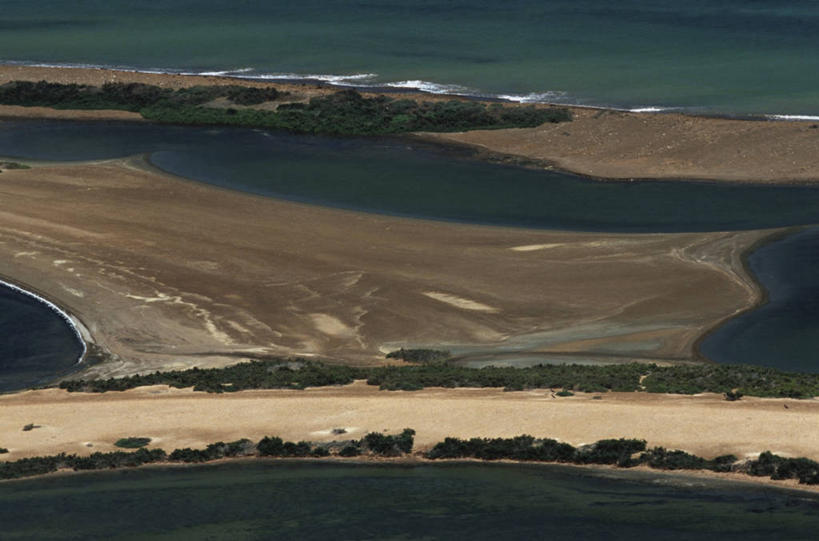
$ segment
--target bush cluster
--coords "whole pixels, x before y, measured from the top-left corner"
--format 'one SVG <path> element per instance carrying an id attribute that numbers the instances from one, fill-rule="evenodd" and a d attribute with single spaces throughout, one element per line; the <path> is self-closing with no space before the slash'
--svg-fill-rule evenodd
<path id="1" fill-rule="evenodd" d="M 183 448 L 174 450 L 169 455 L 163 450 L 141 448 L 134 452 L 115 451 L 107 453 L 97 452 L 87 456 L 62 453 L 58 455 L 20 459 L 15 461 L 0 462 L 0 479 L 12 479 L 51 473 L 61 469 L 94 470 L 133 467 L 156 462 L 202 463 L 227 458 L 254 456 L 269 457 L 325 457 L 335 454 L 343 457 L 358 456 L 363 454 L 394 457 L 412 452 L 415 430 L 405 428 L 399 435 L 386 435 L 378 433 L 369 433 L 359 440 L 318 444 L 303 441 L 289 442 L 277 437 L 264 437 L 257 444 L 246 438 L 227 443 L 219 442 L 210 444 L 204 449 Z M 132 440 L 149 438 L 126 438 Z"/>
<path id="2" fill-rule="evenodd" d="M 282 388 L 301 389 L 312 387 L 349 384 L 355 380 L 366 378 L 366 372 L 356 368 L 344 366 L 333 366 L 305 359 L 279 359 L 268 361 L 251 361 L 222 368 L 206 369 L 195 368 L 179 371 L 157 372 L 150 374 L 100 380 L 72 380 L 60 382 L 60 387 L 71 392 L 94 392 L 121 391 L 137 387 L 162 384 L 177 388 L 185 388 L 192 387 L 196 390 L 214 393 L 233 392 L 249 389 L 261 389 Z"/>
<path id="3" fill-rule="evenodd" d="M 765 476 L 775 480 L 792 479 L 798 479 L 800 484 L 819 485 L 819 463 L 806 458 L 785 458 L 774 454 L 769 451 L 765 451 L 755 460 L 744 465 L 742 471 L 754 476 Z"/>
<path id="4" fill-rule="evenodd" d="M 220 98 L 226 98 L 236 104 L 251 105 L 279 99 L 284 94 L 273 88 L 258 88 L 233 85 L 196 86 L 174 90 L 153 85 L 138 83 L 107 83 L 99 87 L 86 85 L 51 83 L 44 81 L 37 82 L 15 81 L 0 86 L 0 103 L 8 105 L 41 106 L 63 109 L 114 109 L 138 112 L 145 108 L 158 106 L 167 107 L 184 107 L 199 106 Z"/>
<path id="5" fill-rule="evenodd" d="M 693 394 L 707 392 L 766 397 L 807 398 L 819 396 L 819 374 L 788 373 L 760 366 L 703 364 L 663 367 L 636 363 L 616 365 L 543 365 L 521 368 L 505 367 L 467 368 L 441 362 L 432 362 L 418 365 L 360 368 L 338 365 L 329 365 L 316 361 L 297 358 L 276 358 L 263 361 L 244 362 L 224 368 L 172 371 L 103 380 L 68 380 L 60 383 L 60 387 L 69 391 L 97 392 L 120 391 L 141 386 L 163 384 L 179 388 L 192 387 L 196 390 L 216 393 L 255 389 L 287 388 L 294 389 L 332 385 L 346 385 L 360 378 L 385 390 L 418 390 L 427 387 L 491 387 L 512 390 L 537 389 L 560 389 L 559 396 L 570 396 L 572 392 L 641 391 L 655 393 Z"/>
<path id="6" fill-rule="evenodd" d="M 195 125 L 227 125 L 288 130 L 303 133 L 350 135 L 377 135 L 424 131 L 453 131 L 537 126 L 542 124 L 571 121 L 571 113 L 567 108 L 493 104 L 488 106 L 475 101 L 457 100 L 430 102 L 393 98 L 386 96 L 366 97 L 354 90 L 341 90 L 329 95 L 312 98 L 308 103 L 283 103 L 274 111 L 254 109 L 207 107 L 208 103 L 218 98 L 224 98 L 237 105 L 248 106 L 279 99 L 285 94 L 273 88 L 242 87 L 237 85 L 219 86 L 197 86 L 175 90 L 139 83 L 107 83 L 100 87 L 60 83 L 14 81 L 0 86 L 0 104 L 49 107 L 65 109 L 117 109 L 138 112 L 146 119 L 165 123 Z"/>
<path id="7" fill-rule="evenodd" d="M 734 455 L 722 455 L 710 460 L 679 450 L 668 450 L 660 446 L 646 450 L 646 441 L 635 439 L 608 439 L 576 448 L 569 444 L 550 439 L 536 439 L 532 436 L 524 435 L 512 438 L 473 438 L 468 440 L 449 438 L 436 444 L 424 457 L 431 459 L 446 459 L 475 458 L 485 460 L 508 459 L 522 461 L 556 462 L 588 465 L 593 464 L 608 464 L 626 468 L 643 465 L 662 470 L 708 470 L 718 472 L 742 472 L 755 476 L 765 476 L 775 480 L 796 479 L 802 484 L 819 485 L 819 463 L 806 458 L 784 458 L 773 454 L 769 451 L 763 452 L 758 459 L 742 462 Z"/>
<path id="8" fill-rule="evenodd" d="M 134 449 L 144 447 L 151 443 L 151 438 L 145 437 L 128 437 L 126 438 L 122 438 L 118 440 L 114 443 L 114 446 L 122 448 Z"/>
<path id="9" fill-rule="evenodd" d="M 451 358 L 451 353 L 446 350 L 424 349 L 406 349 L 402 348 L 386 354 L 385 358 L 390 359 L 397 359 L 411 363 L 424 364 L 445 362 Z"/>
<path id="10" fill-rule="evenodd" d="M 117 451 L 106 453 L 97 452 L 87 456 L 80 456 L 62 453 L 58 455 L 20 459 L 15 461 L 0 462 L 0 479 L 13 479 L 55 472 L 60 469 L 87 470 L 93 470 L 140 466 L 144 464 L 166 461 L 167 457 L 166 453 L 160 449 L 149 450 L 145 449 L 140 449 L 134 452 Z"/>
<path id="11" fill-rule="evenodd" d="M 594 444 L 577 448 L 569 444 L 550 439 L 536 439 L 528 434 L 513 438 L 474 438 L 467 440 L 448 438 L 434 446 L 425 456 L 431 459 L 456 458 L 476 458 L 484 460 L 510 459 L 514 460 L 571 463 L 578 464 L 608 464 L 629 465 L 633 454 L 647 449 L 645 440 L 627 439 L 613 439 L 601 440 Z"/>

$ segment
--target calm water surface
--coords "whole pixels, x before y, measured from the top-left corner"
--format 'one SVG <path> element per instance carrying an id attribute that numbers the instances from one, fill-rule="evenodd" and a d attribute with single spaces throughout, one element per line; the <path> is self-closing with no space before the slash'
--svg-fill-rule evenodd
<path id="1" fill-rule="evenodd" d="M 0 125 L 0 156 L 50 160 L 89 160 L 149 153 L 152 163 L 165 170 L 195 180 L 274 197 L 338 207 L 400 215 L 477 223 L 574 230 L 640 232 L 736 230 L 819 223 L 819 187 L 784 187 L 744 186 L 696 182 L 598 182 L 573 175 L 479 162 L 465 156 L 398 139 L 328 138 L 243 129 L 215 129 L 115 123 L 7 122 Z"/>
<path id="2" fill-rule="evenodd" d="M 77 368 L 76 364 L 83 351 L 83 347 L 75 333 L 61 317 L 46 305 L 30 297 L 0 285 L 0 373 L 0 392 L 29 388 L 50 383 L 58 376 L 69 373 Z"/>
<path id="3" fill-rule="evenodd" d="M 328 79 L 356 84 L 391 84 L 429 89 L 633 108 L 653 106 L 736 113 L 795 113 L 819 115 L 819 3 L 805 0 L 619 0 L 510 0 L 503 2 L 484 0 L 380 0 L 368 1 L 322 0 L 283 1 L 165 0 L 134 2 L 123 0 L 3 0 L 0 21 L 0 58 L 5 60 L 123 66 L 178 71 L 234 71 L 244 76 L 285 75 L 337 75 Z"/>
<path id="4" fill-rule="evenodd" d="M 262 462 L 201 467 L 150 469 L 87 474 L 0 484 L 0 519 L 4 539 L 352 539 L 511 539 L 664 540 L 716 539 L 734 540 L 813 539 L 819 526 L 819 499 L 815 496 L 751 486 L 635 472 L 598 473 L 550 466 L 458 465 L 387 466 Z"/>
<path id="5" fill-rule="evenodd" d="M 731 320 L 707 337 L 701 344 L 701 351 L 711 359 L 726 363 L 744 363 L 765 365 L 787 370 L 814 372 L 819 371 L 819 265 L 819 227 L 814 227 L 765 246 L 752 253 L 748 262 L 751 270 L 768 292 L 768 300 L 766 304 Z"/>

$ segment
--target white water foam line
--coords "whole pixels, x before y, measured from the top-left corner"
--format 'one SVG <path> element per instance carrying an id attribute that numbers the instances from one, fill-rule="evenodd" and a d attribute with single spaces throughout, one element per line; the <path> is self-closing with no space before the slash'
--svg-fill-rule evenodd
<path id="1" fill-rule="evenodd" d="M 767 119 L 777 120 L 802 121 L 819 121 L 819 116 L 809 115 L 796 115 L 774 114 L 765 115 Z"/>
<path id="2" fill-rule="evenodd" d="M 82 351 L 78 359 L 76 364 L 80 364 L 83 360 L 87 352 L 87 344 L 78 326 L 69 314 L 50 301 L 32 292 L 22 288 L 14 284 L 0 280 L 0 285 L 4 286 L 16 292 L 29 297 L 45 305 L 52 310 L 66 322 L 73 332 L 75 336 L 82 346 Z"/>

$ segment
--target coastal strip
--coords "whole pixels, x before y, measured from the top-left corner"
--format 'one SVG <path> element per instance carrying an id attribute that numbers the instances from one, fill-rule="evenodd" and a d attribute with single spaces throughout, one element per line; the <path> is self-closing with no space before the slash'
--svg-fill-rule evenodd
<path id="1" fill-rule="evenodd" d="M 561 105 L 570 108 L 574 120 L 570 123 L 550 124 L 529 128 L 474 130 L 458 133 L 419 134 L 431 142 L 464 144 L 483 151 L 490 159 L 522 160 L 536 167 L 556 168 L 597 179 L 661 179 L 790 184 L 819 182 L 819 124 L 811 118 L 721 118 L 697 116 L 665 111 L 643 110 L 636 112 Z M 0 85 L 14 81 L 48 82 L 99 86 L 110 82 L 149 84 L 172 90 L 200 85 L 237 85 L 290 92 L 306 103 L 312 98 L 328 96 L 348 87 L 322 83 L 251 80 L 221 72 L 210 75 L 192 75 L 114 70 L 82 67 L 50 67 L 0 64 Z M 408 98 L 420 102 L 437 102 L 453 100 L 477 101 L 457 95 L 436 94 L 390 88 L 376 92 L 361 91 L 365 97 L 385 96 L 396 99 Z M 53 118 L 86 118 L 93 113 L 100 119 L 140 118 L 138 114 L 125 111 L 70 111 L 51 109 Z M 0 106 L 0 116 L 44 118 L 48 111 L 6 106 Z M 536 103 L 534 107 L 549 107 L 554 104 Z M 495 100 L 482 100 L 488 104 L 499 102 Z"/>
<path id="2" fill-rule="evenodd" d="M 494 389 L 428 389 L 411 393 L 380 391 L 361 382 L 349 386 L 312 388 L 304 391 L 284 390 L 246 391 L 221 395 L 211 395 L 161 386 L 147 387 L 119 393 L 94 394 L 72 393 L 54 389 L 34 391 L 0 397 L 4 414 L 0 424 L 0 445 L 10 451 L 1 458 L 7 461 L 66 453 L 81 456 L 116 451 L 115 442 L 129 435 L 151 438 L 151 448 L 174 449 L 203 449 L 215 441 L 259 440 L 272 433 L 292 442 L 307 441 L 317 445 L 364 438 L 369 433 L 395 434 L 407 427 L 414 427 L 417 450 L 425 453 L 447 438 L 514 438 L 522 434 L 543 435 L 579 448 L 601 440 L 629 437 L 671 450 L 676 449 L 707 459 L 733 454 L 739 461 L 754 459 L 766 449 L 779 456 L 819 460 L 817 436 L 813 428 L 819 417 L 819 401 L 807 400 L 746 398 L 735 403 L 713 394 L 692 396 L 606 393 L 598 400 L 595 393 L 579 393 L 572 397 L 552 398 L 548 390 L 510 392 Z M 37 428 L 20 430 L 29 423 Z"/>

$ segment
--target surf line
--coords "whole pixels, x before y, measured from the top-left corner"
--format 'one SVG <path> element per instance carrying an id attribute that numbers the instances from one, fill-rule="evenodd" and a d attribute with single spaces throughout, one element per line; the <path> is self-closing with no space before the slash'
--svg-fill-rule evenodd
<path id="1" fill-rule="evenodd" d="M 29 297 L 45 305 L 53 311 L 66 322 L 81 345 L 82 349 L 80 356 L 75 364 L 81 364 L 87 352 L 87 345 L 78 326 L 67 312 L 62 309 L 52 302 L 32 292 L 13 284 L 0 279 L 0 285 L 4 286 L 16 292 Z"/>

